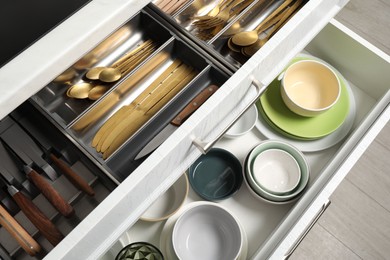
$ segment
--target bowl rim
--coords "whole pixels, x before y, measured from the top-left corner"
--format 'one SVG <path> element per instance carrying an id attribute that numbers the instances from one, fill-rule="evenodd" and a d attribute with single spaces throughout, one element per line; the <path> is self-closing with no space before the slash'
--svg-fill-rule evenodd
<path id="1" fill-rule="evenodd" d="M 257 193 L 256 192 L 251 185 L 247 179 L 246 172 L 245 174 L 245 169 L 243 169 L 243 172 L 245 183 L 248 189 L 250 194 L 255 197 L 255 198 L 267 203 L 277 205 L 283 205 L 288 204 L 294 202 L 300 198 L 302 194 L 303 193 L 301 193 L 294 197 L 290 199 L 278 201 L 268 199 Z"/>
<path id="2" fill-rule="evenodd" d="M 150 217 L 144 216 L 144 215 L 149 208 L 141 215 L 140 219 L 144 221 L 151 222 L 155 222 L 162 221 L 167 219 L 177 212 L 184 204 L 188 195 L 189 191 L 189 182 L 187 174 L 184 172 L 175 182 L 175 183 L 166 190 L 161 196 L 165 194 L 170 189 L 176 185 L 180 180 L 185 182 L 184 183 L 185 187 L 184 193 L 181 199 L 177 205 L 177 206 L 172 209 L 169 213 L 159 217 Z"/>
<path id="3" fill-rule="evenodd" d="M 267 153 L 271 151 L 276 151 L 281 153 L 287 156 L 298 170 L 296 171 L 294 168 L 294 173 L 296 173 L 297 177 L 295 178 L 297 178 L 295 182 L 292 186 L 287 189 L 283 190 L 273 190 L 272 187 L 270 188 L 266 186 L 262 183 L 258 181 L 254 172 L 252 168 L 250 173 L 253 177 L 256 183 L 264 189 L 270 193 L 278 195 L 283 195 L 287 193 L 291 192 L 298 187 L 299 184 L 302 176 L 302 171 L 300 166 L 295 157 L 288 152 L 284 150 L 275 148 L 271 148 L 262 151 L 254 158 L 253 162 L 253 166 L 254 164 L 259 155 L 264 155 L 264 153 Z M 281 162 L 281 164 L 285 164 L 283 162 L 278 160 L 278 162 Z"/>
<path id="4" fill-rule="evenodd" d="M 164 257 L 164 256 L 159 248 L 153 244 L 149 243 L 150 242 L 140 241 L 135 241 L 137 242 L 133 242 L 123 247 L 117 254 L 115 258 L 115 260 L 118 260 L 119 254 L 126 250 L 130 247 L 131 247 L 137 244 L 142 244 L 152 248 L 157 251 L 160 255 L 162 260 L 166 259 Z"/>
<path id="5" fill-rule="evenodd" d="M 304 60 L 300 60 L 289 65 L 287 68 L 283 73 L 281 79 L 281 84 L 280 84 L 282 92 L 283 92 L 291 103 L 298 108 L 311 113 L 317 113 L 324 112 L 329 109 L 338 102 L 339 99 L 341 94 L 341 83 L 339 78 L 336 73 L 331 67 L 326 64 L 322 62 L 317 60 L 312 60 L 306 59 Z M 336 79 L 338 88 L 337 89 L 337 95 L 335 99 L 328 105 L 324 107 L 318 108 L 311 108 L 303 106 L 295 101 L 294 98 L 293 100 L 289 94 L 288 88 L 287 90 L 284 83 L 285 77 L 285 76 L 290 69 L 292 67 L 300 64 L 301 63 L 316 63 L 321 65 L 329 70 L 335 79 Z M 289 105 L 285 102 L 287 106 L 291 109 Z M 282 93 L 282 98 L 284 101 L 283 95 Z"/>
<path id="6" fill-rule="evenodd" d="M 236 193 L 237 193 L 241 186 L 243 181 L 242 170 L 243 167 L 241 163 L 235 155 L 229 151 L 221 148 L 213 148 L 206 154 L 202 155 L 194 161 L 187 170 L 188 178 L 190 185 L 197 195 L 201 196 L 200 197 L 209 201 L 218 201 L 226 199 L 232 196 Z M 231 162 L 235 164 L 239 169 L 233 171 L 236 177 L 237 177 L 237 181 L 235 183 L 234 189 L 229 193 L 223 196 L 217 197 L 215 197 L 209 196 L 201 191 L 198 186 L 194 184 L 194 179 L 191 173 L 192 173 L 192 169 L 196 162 L 203 156 L 203 157 L 211 154 L 212 153 L 222 153 L 230 157 L 232 160 Z"/>
<path id="7" fill-rule="evenodd" d="M 239 231 L 234 234 L 235 239 L 236 238 L 238 233 L 239 238 L 235 240 L 240 242 L 239 243 L 238 249 L 233 259 L 239 259 L 244 243 L 244 237 L 241 229 L 242 229 L 241 225 L 237 217 L 236 217 L 228 210 L 224 207 L 214 202 L 207 202 L 209 203 L 196 205 L 193 207 L 191 207 L 182 212 L 174 224 L 171 237 L 173 249 L 178 258 L 180 259 L 180 255 L 179 255 L 176 247 L 174 246 L 176 245 L 175 240 L 177 233 L 178 226 L 183 219 L 184 218 L 193 211 L 195 210 L 199 210 L 199 208 L 208 208 L 213 207 L 211 208 L 217 209 L 224 213 L 224 215 L 229 217 L 232 221 L 232 223 L 235 223 L 235 228 Z M 210 210 L 207 210 L 203 212 L 210 212 Z"/>
<path id="8" fill-rule="evenodd" d="M 293 198 L 301 193 L 306 187 L 309 181 L 310 177 L 310 167 L 303 153 L 298 149 L 292 145 L 286 142 L 278 140 L 271 139 L 265 140 L 256 145 L 248 154 L 248 158 L 246 161 L 246 165 L 244 165 L 244 172 L 248 182 L 249 182 L 254 186 L 251 186 L 254 191 L 262 197 L 266 196 L 267 199 L 275 201 L 285 201 Z M 272 194 L 264 190 L 254 182 L 250 173 L 249 164 L 250 157 L 257 148 L 267 144 L 278 144 L 282 146 L 285 146 L 291 149 L 297 153 L 302 161 L 303 166 L 305 167 L 304 172 L 301 168 L 301 180 L 299 185 L 292 193 L 281 195 Z M 300 161 L 296 158 L 298 162 Z"/>
<path id="9" fill-rule="evenodd" d="M 253 104 L 253 105 L 249 107 L 247 111 L 245 111 L 245 113 L 241 116 L 244 117 L 247 113 L 252 110 L 254 114 L 254 117 L 250 119 L 252 120 L 253 118 L 253 123 L 251 124 L 249 128 L 248 128 L 244 131 L 236 133 L 233 133 L 229 132 L 230 128 L 224 135 L 226 137 L 231 138 L 235 138 L 243 135 L 249 132 L 253 129 L 256 124 L 256 123 L 258 116 L 258 112 L 257 108 L 255 104 Z M 239 122 L 241 118 L 236 122 L 237 123 Z"/>

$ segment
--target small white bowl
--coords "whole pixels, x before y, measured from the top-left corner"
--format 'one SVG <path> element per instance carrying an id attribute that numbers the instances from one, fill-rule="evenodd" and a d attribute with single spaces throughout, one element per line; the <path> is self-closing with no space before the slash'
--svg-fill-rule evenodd
<path id="1" fill-rule="evenodd" d="M 285 151 L 278 149 L 269 149 L 264 151 L 257 155 L 253 163 L 251 175 L 252 173 L 253 177 L 257 184 L 267 191 L 271 193 L 281 195 L 293 191 L 298 185 L 300 181 L 301 175 L 300 167 L 294 157 Z"/>
<path id="2" fill-rule="evenodd" d="M 316 116 L 330 109 L 339 99 L 341 91 L 341 87 L 339 79 L 334 71 L 328 66 L 316 60 L 302 60 L 291 64 L 282 75 L 281 88 L 281 95 L 284 102 L 291 111 L 301 116 L 310 117 Z"/>
<path id="3" fill-rule="evenodd" d="M 238 259 L 240 255 L 243 244 L 243 239 L 239 224 L 235 217 L 222 207 L 215 204 L 209 204 L 207 205 L 201 205 L 191 208 L 183 213 L 176 222 L 173 229 L 172 238 L 172 242 L 175 253 L 179 259 L 192 260 Z"/>
<path id="4" fill-rule="evenodd" d="M 310 172 L 309 165 L 303 153 L 293 146 L 286 142 L 281 141 L 277 140 L 267 140 L 261 142 L 251 150 L 246 159 L 244 167 L 244 176 L 248 186 L 257 196 L 265 199 L 269 201 L 277 202 L 279 204 L 282 202 L 289 202 L 293 201 L 296 197 L 300 196 L 308 184 Z M 255 180 L 252 173 L 252 169 L 253 163 L 257 155 L 269 149 L 277 149 L 282 150 L 290 154 L 294 157 L 298 164 L 301 172 L 301 178 L 297 187 L 290 192 L 280 195 L 271 193 L 267 191 L 259 185 Z"/>
<path id="5" fill-rule="evenodd" d="M 189 184 L 188 179 L 186 174 L 183 174 L 173 185 L 152 204 L 144 213 L 140 218 L 141 220 L 153 222 L 160 221 L 164 220 L 168 218 L 178 211 L 183 204 L 188 194 L 189 188 Z"/>
<path id="6" fill-rule="evenodd" d="M 233 126 L 229 128 L 229 129 L 225 134 L 226 137 L 231 138 L 235 138 L 245 134 L 252 130 L 253 127 L 255 126 L 258 115 L 257 106 L 253 105 L 243 114 Z"/>

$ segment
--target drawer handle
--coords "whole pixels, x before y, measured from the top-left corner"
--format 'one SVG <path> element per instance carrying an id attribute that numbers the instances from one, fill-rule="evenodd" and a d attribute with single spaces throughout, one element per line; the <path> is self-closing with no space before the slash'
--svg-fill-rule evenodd
<path id="1" fill-rule="evenodd" d="M 331 203 L 330 199 L 329 201 L 328 199 L 322 206 L 318 213 L 317 213 L 315 217 L 311 222 L 306 228 L 303 232 L 302 234 L 292 247 L 289 250 L 283 259 L 285 260 L 289 258 L 293 253 L 306 236 L 308 233 L 319 219 L 323 214 L 327 208 L 328 208 Z"/>
<path id="2" fill-rule="evenodd" d="M 249 103 L 241 113 L 235 117 L 233 121 L 213 140 L 208 142 L 205 142 L 196 138 L 191 142 L 204 154 L 206 154 L 212 147 L 229 129 L 254 103 L 258 100 L 262 93 L 266 90 L 267 86 L 265 86 L 256 80 L 254 78 L 251 85 L 255 86 L 257 90 L 257 93 L 253 100 Z"/>

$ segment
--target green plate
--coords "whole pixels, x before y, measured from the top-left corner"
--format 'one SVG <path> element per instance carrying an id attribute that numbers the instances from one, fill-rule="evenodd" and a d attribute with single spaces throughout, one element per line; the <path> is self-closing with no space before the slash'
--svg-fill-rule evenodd
<path id="1" fill-rule="evenodd" d="M 316 139 L 328 135 L 337 129 L 345 120 L 349 112 L 349 98 L 347 89 L 344 81 L 339 77 L 341 85 L 341 93 L 338 102 L 329 110 L 315 117 L 303 117 L 294 113 L 286 107 L 282 99 L 280 92 L 280 81 L 276 79 L 270 84 L 264 94 L 260 98 L 260 104 L 256 104 L 262 106 L 263 111 L 267 117 L 274 125 L 290 135 L 306 139 Z M 304 57 L 293 59 L 291 63 L 310 58 Z"/>
<path id="2" fill-rule="evenodd" d="M 304 141 L 308 141 L 320 139 L 318 138 L 307 138 L 296 136 L 295 136 L 284 131 L 274 124 L 268 117 L 265 113 L 259 101 L 258 103 L 257 101 L 256 106 L 257 108 L 259 113 L 259 117 L 260 115 L 263 121 L 267 124 L 274 130 L 280 134 L 292 139 L 300 140 Z"/>

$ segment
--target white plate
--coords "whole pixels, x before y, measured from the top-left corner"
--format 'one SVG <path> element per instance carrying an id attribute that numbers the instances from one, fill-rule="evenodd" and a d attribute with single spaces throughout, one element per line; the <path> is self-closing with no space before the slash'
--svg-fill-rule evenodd
<path id="1" fill-rule="evenodd" d="M 299 54 L 295 57 L 306 57 L 316 59 L 321 61 L 325 63 L 330 67 L 336 71 L 340 77 L 342 81 L 344 81 L 349 94 L 350 108 L 349 113 L 343 124 L 336 130 L 332 133 L 322 138 L 314 140 L 299 140 L 290 138 L 274 130 L 260 115 L 255 125 L 258 130 L 266 137 L 270 139 L 277 139 L 286 141 L 293 145 L 303 152 L 311 152 L 320 151 L 326 149 L 335 145 L 346 137 L 350 131 L 353 125 L 355 119 L 356 113 L 356 104 L 352 90 L 346 79 L 333 67 L 327 63 L 316 57 L 306 54 Z"/>
<path id="2" fill-rule="evenodd" d="M 225 133 L 225 137 L 231 138 L 235 138 L 245 134 L 249 132 L 254 127 L 258 117 L 258 113 L 256 105 L 252 105 L 238 120 L 233 126 L 229 128 L 229 130 Z"/>
<path id="3" fill-rule="evenodd" d="M 160 249 L 163 254 L 165 259 L 174 260 L 179 260 L 174 251 L 172 243 L 172 234 L 175 222 L 183 212 L 187 210 L 196 206 L 201 205 L 212 204 L 212 202 L 200 201 L 196 201 L 198 202 L 193 202 L 186 205 L 181 208 L 178 212 L 167 219 L 165 224 L 162 230 L 160 238 Z M 247 260 L 248 246 L 247 236 L 243 228 L 239 222 L 241 234 L 243 238 L 243 245 L 241 253 L 238 260 Z"/>
<path id="4" fill-rule="evenodd" d="M 188 194 L 189 188 L 189 184 L 187 174 L 184 173 L 173 185 L 152 204 L 144 213 L 140 218 L 141 220 L 154 222 L 155 221 L 160 221 L 164 220 L 168 218 L 180 209 L 184 202 Z"/>

